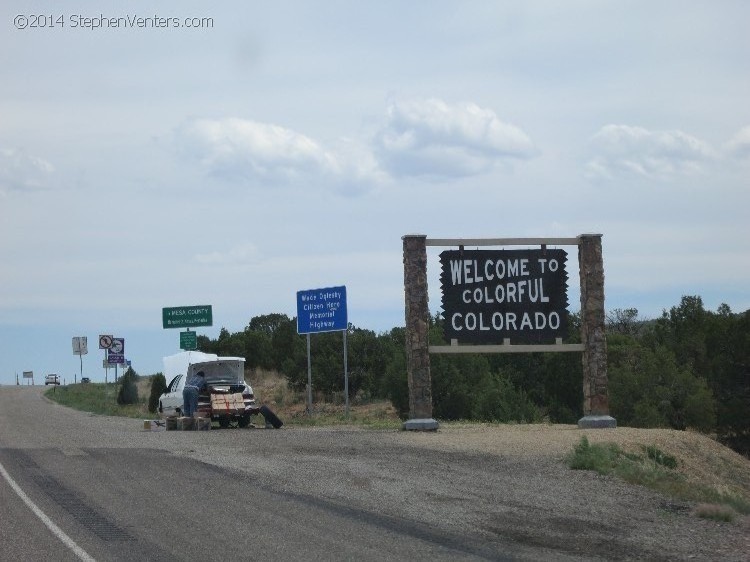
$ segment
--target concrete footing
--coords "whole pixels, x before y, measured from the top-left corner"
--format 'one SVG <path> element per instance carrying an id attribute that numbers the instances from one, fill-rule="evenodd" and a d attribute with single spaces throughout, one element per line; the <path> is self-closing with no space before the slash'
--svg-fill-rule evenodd
<path id="1" fill-rule="evenodd" d="M 589 415 L 582 418 L 578 421 L 578 427 L 581 429 L 616 428 L 617 426 L 616 420 L 612 417 L 607 415 Z"/>
<path id="2" fill-rule="evenodd" d="M 438 422 L 435 419 L 429 418 L 427 419 L 413 419 L 406 421 L 403 425 L 403 429 L 409 431 L 434 431 L 438 430 L 439 426 Z"/>

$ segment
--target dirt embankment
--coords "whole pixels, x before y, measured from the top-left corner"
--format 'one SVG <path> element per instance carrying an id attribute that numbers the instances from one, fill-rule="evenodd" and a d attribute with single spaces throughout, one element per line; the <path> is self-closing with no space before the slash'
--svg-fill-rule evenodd
<path id="1" fill-rule="evenodd" d="M 615 443 L 625 451 L 643 455 L 645 446 L 654 446 L 679 460 L 677 469 L 689 481 L 716 489 L 717 491 L 739 495 L 750 501 L 750 460 L 736 453 L 705 435 L 690 431 L 627 428 L 582 430 L 573 425 L 552 425 L 546 424 L 510 425 L 443 423 L 439 429 L 440 439 L 431 439 L 427 434 L 417 439 L 448 450 L 459 451 L 495 451 L 500 454 L 524 457 L 543 456 L 562 459 L 579 443 L 582 436 L 586 436 L 590 443 Z"/>

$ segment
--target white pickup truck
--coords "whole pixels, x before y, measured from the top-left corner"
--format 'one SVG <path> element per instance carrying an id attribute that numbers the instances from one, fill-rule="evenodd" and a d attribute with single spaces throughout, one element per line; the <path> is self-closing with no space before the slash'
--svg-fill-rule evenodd
<path id="1" fill-rule="evenodd" d="M 244 367 L 245 359 L 240 357 L 223 357 L 196 351 L 187 351 L 163 358 L 165 379 L 169 381 L 167 389 L 159 398 L 158 411 L 165 417 L 182 415 L 183 406 L 183 390 L 187 380 L 200 370 L 204 372 L 209 391 L 199 393 L 198 406 L 198 416 L 207 417 L 219 423 L 220 427 L 225 428 L 235 421 L 239 427 L 246 427 L 250 424 L 251 416 L 260 413 L 260 408 L 256 403 L 252 387 L 244 381 Z M 243 393 L 244 411 L 230 415 L 212 411 L 210 397 L 211 393 Z"/>
<path id="2" fill-rule="evenodd" d="M 50 384 L 55 385 L 60 385 L 60 380 L 59 375 L 55 374 L 48 374 L 45 378 L 45 386 Z"/>

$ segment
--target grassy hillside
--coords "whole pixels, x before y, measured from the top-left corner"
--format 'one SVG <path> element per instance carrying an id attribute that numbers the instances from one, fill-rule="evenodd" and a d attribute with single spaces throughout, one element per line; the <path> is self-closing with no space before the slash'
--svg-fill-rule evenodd
<path id="1" fill-rule="evenodd" d="M 353 400 L 350 404 L 349 416 L 346 415 L 343 395 L 337 398 L 335 402 L 325 401 L 322 395 L 316 393 L 313 398 L 313 416 L 307 414 L 307 398 L 304 392 L 295 392 L 289 388 L 284 377 L 275 372 L 258 370 L 247 374 L 246 379 L 253 388 L 257 403 L 267 405 L 288 425 L 309 425 L 354 423 L 370 426 L 398 428 L 401 424 L 395 409 L 386 401 L 377 401 L 362 403 Z M 104 415 L 123 416 L 144 419 L 158 418 L 160 414 L 147 411 L 148 401 L 150 393 L 152 377 L 140 377 L 137 383 L 139 401 L 136 405 L 121 406 L 116 403 L 118 387 L 115 383 L 72 384 L 48 389 L 44 394 L 49 398 L 64 405 L 80 410 Z M 263 424 L 263 420 L 259 418 L 255 424 Z"/>

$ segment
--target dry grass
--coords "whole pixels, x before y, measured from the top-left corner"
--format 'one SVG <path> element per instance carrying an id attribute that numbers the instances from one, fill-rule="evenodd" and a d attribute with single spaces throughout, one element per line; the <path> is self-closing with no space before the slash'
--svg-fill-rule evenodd
<path id="1" fill-rule="evenodd" d="M 307 410 L 307 397 L 305 392 L 290 389 L 285 378 L 274 371 L 256 370 L 250 371 L 245 378 L 253 388 L 258 403 L 267 405 L 285 422 L 307 424 L 311 423 Z M 400 423 L 397 413 L 389 401 L 378 401 L 362 403 L 355 398 L 350 400 L 349 416 L 346 418 L 345 404 L 342 396 L 337 396 L 334 400 L 328 399 L 321 393 L 313 393 L 313 417 L 321 421 L 333 423 L 349 421 L 370 421 L 374 423 L 389 422 L 395 427 Z"/>
<path id="2" fill-rule="evenodd" d="M 141 377 L 136 383 L 137 388 L 138 392 L 139 402 L 145 403 L 147 405 L 151 390 L 152 377 Z"/>

